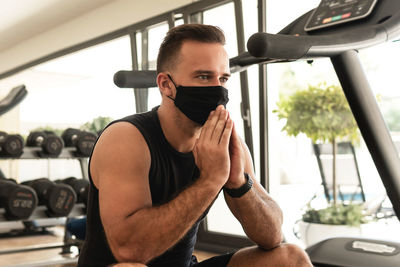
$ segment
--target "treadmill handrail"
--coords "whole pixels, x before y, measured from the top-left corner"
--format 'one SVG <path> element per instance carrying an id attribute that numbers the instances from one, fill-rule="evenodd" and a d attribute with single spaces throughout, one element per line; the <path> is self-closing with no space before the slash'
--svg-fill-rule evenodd
<path id="1" fill-rule="evenodd" d="M 272 34 L 261 32 L 253 34 L 249 39 L 247 44 L 247 48 L 251 56 L 259 58 L 266 58 L 280 60 L 289 60 L 306 59 L 320 57 L 335 56 L 349 50 L 357 50 L 376 45 L 380 43 L 386 42 L 400 35 L 400 12 L 398 12 L 380 24 L 374 25 L 355 30 L 348 30 L 339 34 L 315 35 L 298 35 L 300 36 L 281 34 Z"/>

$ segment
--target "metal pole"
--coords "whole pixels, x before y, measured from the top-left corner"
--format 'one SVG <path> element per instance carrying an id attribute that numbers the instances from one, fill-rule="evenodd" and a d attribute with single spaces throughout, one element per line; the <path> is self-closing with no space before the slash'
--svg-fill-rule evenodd
<path id="1" fill-rule="evenodd" d="M 148 109 L 148 88 L 134 88 L 136 111 L 137 113 L 146 112 Z M 142 46 L 142 53 L 141 57 L 142 61 L 141 66 L 142 64 L 142 70 L 148 70 L 148 30 L 146 29 L 142 31 L 142 36 L 141 40 Z M 136 32 L 130 35 L 131 44 L 132 62 L 132 66 L 134 70 L 139 70 L 136 40 Z"/>
<path id="2" fill-rule="evenodd" d="M 372 157 L 391 201 L 396 215 L 400 220 L 400 163 L 399 156 L 391 138 L 389 131 L 385 123 L 369 84 L 356 51 L 351 50 L 339 55 L 331 58 L 334 67 L 359 128 Z"/>
<path id="3" fill-rule="evenodd" d="M 268 107 L 267 84 L 267 66 L 264 64 L 259 64 L 259 129 L 260 153 L 260 180 L 261 184 L 265 187 L 268 192 L 270 191 L 268 168 L 269 170 L 268 149 Z M 266 32 L 266 0 L 258 0 L 258 32 Z"/>
<path id="4" fill-rule="evenodd" d="M 241 95 L 242 99 L 241 106 L 241 110 L 244 127 L 245 140 L 251 154 L 254 160 L 254 154 L 252 132 L 251 117 L 249 95 L 248 76 L 247 71 L 243 71 L 238 75 L 240 75 Z M 238 50 L 238 54 L 244 53 L 246 49 L 245 45 L 244 28 L 243 17 L 242 0 L 234 0 L 234 4 L 236 25 L 236 29 Z"/>

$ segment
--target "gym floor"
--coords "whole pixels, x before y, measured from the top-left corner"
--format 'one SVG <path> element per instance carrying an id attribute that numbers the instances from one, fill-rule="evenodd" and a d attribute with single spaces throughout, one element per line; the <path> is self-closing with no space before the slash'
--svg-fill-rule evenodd
<path id="1" fill-rule="evenodd" d="M 18 267 L 27 266 L 31 267 L 35 266 L 58 267 L 72 267 L 76 266 L 76 259 L 77 251 L 73 251 L 72 255 L 60 255 L 61 248 L 57 248 L 53 249 L 50 249 L 34 251 L 27 251 L 16 253 L 4 254 L 0 254 L 0 266 L 11 266 Z M 18 237 L 8 237 L 0 238 L 0 251 L 8 250 L 21 249 L 32 246 L 48 245 L 51 244 L 60 243 L 63 241 L 64 229 L 63 227 L 52 227 L 47 234 L 41 235 Z M 199 260 L 203 260 L 216 255 L 211 253 L 200 251 L 194 251 Z"/>

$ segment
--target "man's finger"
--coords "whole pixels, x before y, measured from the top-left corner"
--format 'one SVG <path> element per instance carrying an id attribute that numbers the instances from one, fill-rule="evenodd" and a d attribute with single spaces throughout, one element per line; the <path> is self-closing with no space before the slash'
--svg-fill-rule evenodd
<path id="1" fill-rule="evenodd" d="M 220 139 L 219 142 L 220 145 L 228 147 L 233 127 L 233 122 L 229 117 L 226 122 L 225 127 L 222 134 Z"/>
<path id="2" fill-rule="evenodd" d="M 212 136 L 216 124 L 219 118 L 219 116 L 221 112 L 221 110 L 216 110 L 211 113 L 208 119 L 204 125 L 201 132 L 200 137 L 201 140 L 210 140 Z"/>
<path id="3" fill-rule="evenodd" d="M 220 115 L 216 124 L 213 132 L 211 137 L 211 141 L 216 144 L 218 144 L 221 138 L 221 136 L 224 130 L 228 117 L 228 113 L 226 110 L 222 110 L 221 108 Z"/>

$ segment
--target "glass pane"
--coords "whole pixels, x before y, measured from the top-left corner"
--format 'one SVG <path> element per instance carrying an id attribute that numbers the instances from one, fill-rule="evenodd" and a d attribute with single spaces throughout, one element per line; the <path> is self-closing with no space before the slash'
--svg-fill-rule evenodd
<path id="1" fill-rule="evenodd" d="M 166 34 L 169 28 L 167 23 L 162 23 L 162 24 L 155 26 L 151 27 L 148 31 L 148 51 L 149 69 L 152 70 L 156 69 L 156 61 L 159 49 L 164 37 Z"/>
<path id="2" fill-rule="evenodd" d="M 360 51 L 360 59 L 363 65 L 372 89 L 391 135 L 395 146 L 399 153 L 400 129 L 400 122 L 399 117 L 400 111 L 399 107 L 400 101 L 400 94 L 398 88 L 398 80 L 397 63 L 400 58 L 400 41 L 387 43 Z M 386 195 L 386 192 L 370 155 L 365 144 L 360 151 L 360 157 L 362 154 L 363 163 L 362 180 L 365 185 L 365 190 L 366 194 L 369 199 L 382 199 L 382 197 L 386 197 L 382 204 L 383 211 L 393 214 L 392 205 Z M 386 220 L 381 220 L 365 228 L 365 236 L 377 239 L 400 241 L 400 223 L 395 216 Z M 386 230 L 382 233 L 383 226 Z"/>
<path id="3" fill-rule="evenodd" d="M 0 80 L 0 88 L 11 88 L 19 84 L 25 84 L 29 94 L 16 109 L 16 113 L 5 114 L 0 120 L 5 121 L 14 121 L 18 124 L 14 129 L 1 127 L 4 131 L 14 130 L 26 137 L 30 131 L 39 127 L 50 127 L 61 132 L 68 127 L 79 128 L 84 124 L 100 116 L 117 119 L 135 112 L 134 94 L 132 90 L 119 88 L 113 84 L 113 76 L 117 71 L 131 69 L 130 38 L 126 36 L 67 55 L 47 62 L 31 68 L 6 79 Z M 26 160 L 13 161 L 9 164 L 17 167 L 6 166 L 9 170 L 5 175 L 23 180 L 44 177 L 59 179 L 68 176 L 82 177 L 79 162 L 75 160 L 64 160 L 59 159 L 50 161 Z"/>
<path id="4" fill-rule="evenodd" d="M 148 61 L 149 59 L 149 69 L 154 70 L 156 69 L 156 62 L 159 49 L 164 37 L 169 29 L 167 22 L 159 25 L 150 28 L 148 34 L 149 56 Z M 149 88 L 148 95 L 148 104 L 149 110 L 161 104 L 161 95 L 158 87 L 156 88 Z"/>
<path id="5" fill-rule="evenodd" d="M 311 140 L 301 133 L 296 137 L 289 137 L 282 131 L 285 121 L 279 120 L 277 114 L 271 111 L 277 109 L 277 103 L 279 100 L 292 95 L 295 91 L 308 88 L 308 84 L 316 85 L 320 82 L 325 81 L 330 84 L 338 84 L 335 74 L 329 60 L 323 59 L 314 62 L 312 67 L 305 62 L 301 62 L 280 64 L 273 64 L 268 66 L 268 94 L 269 120 L 268 124 L 269 134 L 269 141 L 268 145 L 269 161 L 270 192 L 272 196 L 278 203 L 282 209 L 284 214 L 284 221 L 283 228 L 286 239 L 290 242 L 300 243 L 293 235 L 293 227 L 296 221 L 301 217 L 302 211 L 306 204 L 320 190 L 321 180 L 316 159 L 312 149 Z"/>
<path id="6" fill-rule="evenodd" d="M 238 54 L 237 45 L 236 26 L 234 8 L 234 3 L 229 3 L 224 5 L 208 10 L 203 13 L 203 23 L 212 25 L 220 27 L 224 31 L 226 39 L 226 45 L 225 47 L 228 53 L 229 57 L 233 57 Z"/>

